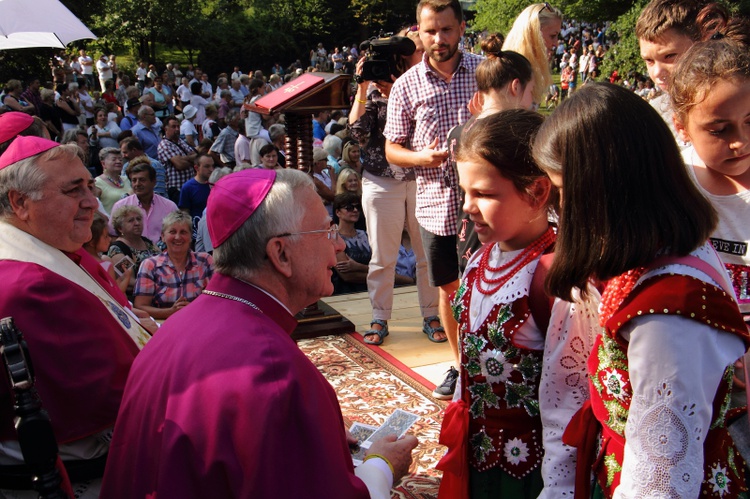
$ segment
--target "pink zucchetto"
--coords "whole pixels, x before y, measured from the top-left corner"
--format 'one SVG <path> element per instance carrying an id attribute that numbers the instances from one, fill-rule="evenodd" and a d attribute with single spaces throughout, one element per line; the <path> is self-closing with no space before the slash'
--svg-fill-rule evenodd
<path id="1" fill-rule="evenodd" d="M 276 171 L 267 169 L 249 169 L 233 173 L 220 179 L 211 190 L 207 203 L 207 225 L 213 246 L 217 247 L 225 241 L 252 215 L 263 201 L 270 190 L 276 178 Z"/>
<path id="2" fill-rule="evenodd" d="M 4 168 L 20 161 L 42 153 L 60 145 L 56 142 L 43 138 L 35 136 L 20 136 L 15 139 L 4 153 L 0 157 L 0 169 Z"/>
<path id="3" fill-rule="evenodd" d="M 11 111 L 0 115 L 0 144 L 7 142 L 29 127 L 34 122 L 34 118 L 28 114 L 15 111 Z"/>

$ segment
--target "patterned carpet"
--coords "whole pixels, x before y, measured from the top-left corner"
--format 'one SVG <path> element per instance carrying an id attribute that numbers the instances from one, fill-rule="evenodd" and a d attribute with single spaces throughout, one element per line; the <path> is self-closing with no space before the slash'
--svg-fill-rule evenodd
<path id="1" fill-rule="evenodd" d="M 347 424 L 355 422 L 378 426 L 397 408 L 422 416 L 409 430 L 421 441 L 414 453 L 414 461 L 410 473 L 394 490 L 393 498 L 406 499 L 435 499 L 437 495 L 441 473 L 433 468 L 445 452 L 445 448 L 437 443 L 440 429 L 441 413 L 446 404 L 431 397 L 433 387 L 425 380 L 379 348 L 363 344 L 359 335 L 329 336 L 300 341 L 299 346 L 335 388 Z"/>

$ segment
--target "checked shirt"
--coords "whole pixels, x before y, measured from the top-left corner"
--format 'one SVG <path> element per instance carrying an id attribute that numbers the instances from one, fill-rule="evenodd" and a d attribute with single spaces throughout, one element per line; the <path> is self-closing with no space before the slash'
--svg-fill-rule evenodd
<path id="1" fill-rule="evenodd" d="M 439 141 L 438 148 L 447 149 L 447 134 L 454 126 L 464 123 L 471 115 L 468 109 L 468 103 L 477 89 L 475 69 L 484 58 L 470 53 L 462 53 L 459 64 L 450 81 L 446 82 L 428 65 L 426 53 L 421 63 L 411 68 L 394 82 L 388 101 L 388 118 L 383 134 L 390 141 L 404 146 L 414 151 L 420 151 L 429 145 L 437 136 Z M 416 218 L 425 229 L 437 235 L 445 236 L 456 234 L 456 215 L 458 207 L 458 184 L 456 171 L 450 160 L 446 160 L 437 168 L 415 167 L 417 186 Z"/>

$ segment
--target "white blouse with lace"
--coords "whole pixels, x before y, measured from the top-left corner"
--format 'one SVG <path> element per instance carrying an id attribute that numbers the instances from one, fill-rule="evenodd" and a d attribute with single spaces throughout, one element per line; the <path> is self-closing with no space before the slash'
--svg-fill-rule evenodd
<path id="1" fill-rule="evenodd" d="M 711 423 L 714 397 L 725 368 L 743 355 L 745 348 L 739 337 L 675 315 L 650 315 L 636 318 L 620 330 L 620 334 L 628 343 L 629 374 L 633 395 L 625 431 L 626 439 L 620 486 L 615 490 L 614 499 L 657 497 L 664 498 L 695 498 L 699 496 L 704 467 L 703 444 Z M 692 276 L 725 288 L 727 283 L 717 283 L 701 271 L 689 266 L 674 264 L 649 271 L 641 279 L 670 272 Z M 723 268 L 716 254 L 708 244 L 691 253 L 719 269 Z"/>

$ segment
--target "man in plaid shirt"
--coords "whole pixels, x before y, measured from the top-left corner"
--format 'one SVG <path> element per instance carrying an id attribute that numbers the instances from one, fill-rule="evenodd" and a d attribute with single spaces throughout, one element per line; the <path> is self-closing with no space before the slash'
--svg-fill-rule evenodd
<path id="1" fill-rule="evenodd" d="M 394 83 L 388 99 L 388 117 L 384 132 L 386 139 L 386 156 L 389 162 L 398 166 L 415 168 L 417 179 L 416 217 L 419 221 L 426 253 L 431 284 L 439 287 L 441 320 L 454 353 L 458 358 L 457 337 L 457 325 L 451 316 L 449 296 L 458 286 L 459 273 L 456 252 L 456 234 L 458 199 L 458 185 L 456 172 L 449 158 L 447 147 L 447 136 L 450 129 L 467 121 L 470 116 L 468 104 L 477 89 L 475 70 L 482 58 L 459 50 L 459 44 L 466 28 L 459 0 L 421 0 L 417 7 L 417 18 L 420 38 L 425 48 L 425 55 L 421 63 L 411 68 Z M 457 374 L 452 368 L 445 382 L 436 389 L 435 395 L 444 398 L 451 398 Z"/>
<path id="2" fill-rule="evenodd" d="M 172 116 L 165 119 L 164 132 L 165 136 L 158 145 L 158 159 L 165 167 L 167 175 L 167 191 L 169 199 L 178 204 L 181 187 L 194 176 L 195 172 L 193 167 L 197 154 L 195 150 L 184 140 L 180 138 L 180 123 L 177 117 Z"/>

